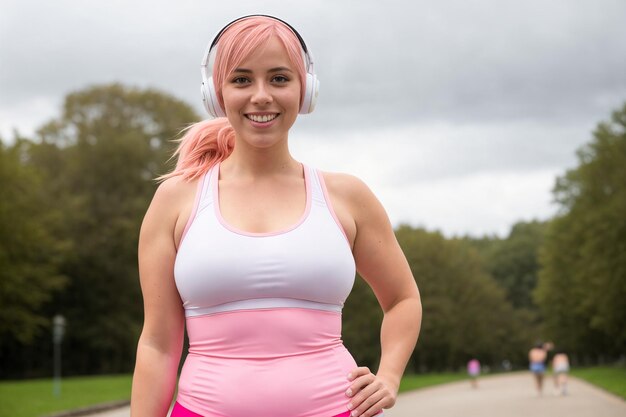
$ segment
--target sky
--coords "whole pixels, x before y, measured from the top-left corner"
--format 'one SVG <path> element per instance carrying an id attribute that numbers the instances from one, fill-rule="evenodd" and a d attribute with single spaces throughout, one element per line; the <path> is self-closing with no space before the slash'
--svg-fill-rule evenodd
<path id="1" fill-rule="evenodd" d="M 44 122 L 59 116 L 63 99 L 68 93 L 97 84 L 120 82 L 128 86 L 157 88 L 192 105 L 199 115 L 207 118 L 200 101 L 200 62 L 206 47 L 223 25 L 240 16 L 255 13 L 274 15 L 290 23 L 301 33 L 313 55 L 321 92 L 314 114 L 300 116 L 290 135 L 290 148 L 296 159 L 324 170 L 350 173 L 364 180 L 383 204 L 394 226 L 404 223 L 442 232 L 445 236 L 506 236 L 515 222 L 550 219 L 558 210 L 551 193 L 556 178 L 577 165 L 576 150 L 591 140 L 595 127 L 626 101 L 626 0 L 436 0 L 362 0 L 356 1 L 326 0 L 303 2 L 279 0 L 225 2 L 192 0 L 58 0 L 51 2 L 28 0 L 0 0 L 0 137 L 10 143 L 14 129 L 31 138 Z"/>

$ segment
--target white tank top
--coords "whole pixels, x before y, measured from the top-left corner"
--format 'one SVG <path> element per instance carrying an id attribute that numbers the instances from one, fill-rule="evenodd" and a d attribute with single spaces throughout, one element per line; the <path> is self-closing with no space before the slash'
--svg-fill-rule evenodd
<path id="1" fill-rule="evenodd" d="M 228 224 L 221 215 L 219 205 L 219 162 L 203 176 L 199 182 L 194 208 L 184 232 L 176 258 L 174 268 L 175 280 L 187 318 L 228 311 L 288 307 L 304 308 L 340 312 L 353 286 L 355 277 L 355 263 L 346 235 L 331 206 L 321 173 L 303 164 L 306 190 L 306 208 L 298 222 L 287 229 L 270 233 L 252 233 L 239 230 Z"/>

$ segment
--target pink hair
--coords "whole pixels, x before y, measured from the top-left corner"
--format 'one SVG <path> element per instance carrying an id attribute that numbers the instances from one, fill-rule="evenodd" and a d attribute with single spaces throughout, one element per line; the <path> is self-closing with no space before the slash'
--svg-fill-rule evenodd
<path id="1" fill-rule="evenodd" d="M 281 22 L 270 17 L 254 16 L 237 21 L 227 28 L 222 34 L 215 48 L 215 62 L 213 66 L 213 76 L 214 84 L 220 104 L 223 108 L 222 86 L 229 75 L 248 57 L 254 52 L 265 46 L 274 37 L 278 38 L 285 48 L 289 59 L 299 77 L 301 88 L 301 104 L 303 100 L 306 81 L 306 71 L 301 44 L 294 32 Z M 202 175 L 218 162 L 227 158 L 231 153 L 234 147 L 235 132 L 226 118 L 218 118 L 211 120 L 205 120 L 194 124 L 183 130 L 184 134 L 179 140 L 179 144 L 173 156 L 178 156 L 177 165 L 173 171 L 156 179 L 161 181 L 171 177 L 180 175 L 185 179 L 193 179 Z"/>

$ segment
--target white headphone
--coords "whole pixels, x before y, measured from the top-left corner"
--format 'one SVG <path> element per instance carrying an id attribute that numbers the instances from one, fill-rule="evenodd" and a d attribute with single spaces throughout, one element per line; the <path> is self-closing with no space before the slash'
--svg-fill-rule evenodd
<path id="1" fill-rule="evenodd" d="M 313 58 L 300 34 L 290 25 L 286 22 L 278 18 L 267 15 L 248 15 L 239 18 L 229 23 L 217 33 L 213 40 L 208 46 L 201 63 L 201 72 L 202 76 L 201 93 L 204 106 L 208 113 L 214 117 L 225 117 L 226 115 L 219 102 L 213 80 L 213 67 L 216 55 L 211 53 L 217 44 L 219 39 L 224 31 L 233 24 L 243 19 L 256 16 L 268 17 L 276 20 L 284 24 L 291 29 L 298 39 L 301 45 L 306 72 L 306 83 L 304 93 L 304 98 L 299 113 L 304 114 L 311 113 L 314 109 L 316 104 L 319 88 L 319 81 L 315 73 Z"/>

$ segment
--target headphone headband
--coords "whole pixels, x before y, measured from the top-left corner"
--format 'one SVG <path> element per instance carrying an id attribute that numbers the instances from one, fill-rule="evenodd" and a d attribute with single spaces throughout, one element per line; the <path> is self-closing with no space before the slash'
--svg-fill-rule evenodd
<path id="1" fill-rule="evenodd" d="M 303 87 L 304 93 L 300 113 L 304 114 L 312 112 L 316 104 L 319 86 L 319 82 L 315 74 L 313 58 L 300 34 L 289 24 L 281 19 L 273 16 L 260 14 L 253 14 L 240 17 L 232 21 L 222 28 L 215 36 L 207 48 L 201 63 L 201 71 L 202 77 L 201 94 L 205 108 L 209 114 L 215 117 L 224 117 L 225 113 L 220 104 L 218 99 L 213 80 L 213 63 L 215 56 L 212 52 L 224 32 L 232 25 L 241 20 L 252 17 L 266 17 L 280 22 L 289 28 L 297 38 L 301 46 L 306 73 L 306 83 Z"/>
<path id="2" fill-rule="evenodd" d="M 260 14 L 252 14 L 237 18 L 226 25 L 217 33 L 209 47 L 209 51 L 215 47 L 221 36 L 230 26 L 239 21 L 247 18 L 254 17 L 267 17 L 273 19 L 282 23 L 286 26 L 295 34 L 299 41 L 304 52 L 308 54 L 307 46 L 303 39 L 296 29 L 292 27 L 289 23 L 279 18 L 270 15 Z"/>

